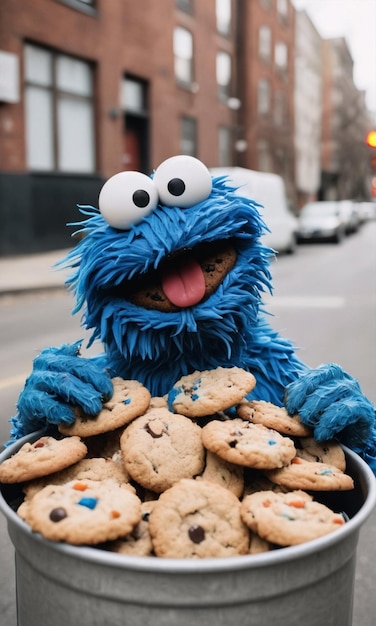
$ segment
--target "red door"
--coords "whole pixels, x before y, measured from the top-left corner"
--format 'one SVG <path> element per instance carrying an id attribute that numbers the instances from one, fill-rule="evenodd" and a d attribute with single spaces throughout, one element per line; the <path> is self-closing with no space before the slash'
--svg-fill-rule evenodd
<path id="1" fill-rule="evenodd" d="M 140 140 L 137 132 L 135 129 L 131 129 L 127 128 L 129 129 L 125 129 L 123 136 L 123 166 L 124 170 L 141 171 L 141 157 Z"/>

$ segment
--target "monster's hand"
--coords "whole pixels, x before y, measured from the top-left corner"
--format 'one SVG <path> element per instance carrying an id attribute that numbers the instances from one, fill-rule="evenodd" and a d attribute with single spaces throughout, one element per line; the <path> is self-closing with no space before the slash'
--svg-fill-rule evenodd
<path id="1" fill-rule="evenodd" d="M 284 400 L 285 406 L 289 414 L 298 413 L 304 423 L 313 428 L 315 440 L 321 441 L 336 439 L 361 455 L 376 473 L 376 420 L 375 409 L 370 401 L 364 396 L 359 385 L 358 381 L 345 372 L 337 364 L 329 364 L 310 371 L 291 383 L 286 387 Z"/>
<path id="2" fill-rule="evenodd" d="M 87 414 L 94 415 L 100 411 L 105 400 L 111 397 L 113 390 L 112 382 L 109 374 L 103 366 L 98 365 L 99 360 L 80 357 L 79 352 L 82 341 L 71 344 L 65 344 L 60 347 L 53 347 L 44 349 L 33 363 L 33 371 L 27 379 L 24 388 L 19 397 L 17 404 L 18 413 L 11 419 L 12 424 L 11 439 L 15 440 L 35 430 L 43 428 L 49 424 L 71 423 L 75 420 L 74 407 L 78 407 Z"/>

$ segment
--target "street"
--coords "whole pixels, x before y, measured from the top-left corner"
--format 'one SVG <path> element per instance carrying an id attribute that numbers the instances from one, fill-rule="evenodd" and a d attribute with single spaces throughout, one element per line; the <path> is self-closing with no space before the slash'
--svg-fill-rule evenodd
<path id="1" fill-rule="evenodd" d="M 359 232 L 350 236 L 341 244 L 306 244 L 299 246 L 295 255 L 281 257 L 272 263 L 274 295 L 265 297 L 265 308 L 274 315 L 270 319 L 271 325 L 300 348 L 299 355 L 309 366 L 316 367 L 322 363 L 337 362 L 349 373 L 357 378 L 366 396 L 375 403 L 376 397 L 376 220 L 362 226 Z M 33 359 L 43 347 L 89 337 L 80 327 L 80 314 L 72 317 L 70 312 L 73 306 L 72 296 L 62 291 L 55 291 L 50 293 L 0 297 L 0 323 L 2 342 L 0 357 L 0 401 L 2 409 L 0 424 L 0 444 L 5 443 L 9 434 L 9 417 L 14 414 L 17 397 L 31 368 Z M 362 529 L 359 544 L 355 591 L 354 626 L 372 626 L 376 613 L 376 597 L 374 591 L 374 564 L 376 560 L 376 511 Z M 3 626 L 16 626 L 13 551 L 7 536 L 5 519 L 0 515 L 0 546 L 2 558 L 0 573 L 0 612 Z M 101 348 L 91 348 L 91 354 Z"/>

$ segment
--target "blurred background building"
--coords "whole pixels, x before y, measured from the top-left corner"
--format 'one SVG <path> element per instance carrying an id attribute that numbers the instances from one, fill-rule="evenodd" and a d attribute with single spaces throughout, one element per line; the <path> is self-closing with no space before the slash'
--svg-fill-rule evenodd
<path id="1" fill-rule="evenodd" d="M 136 169 L 149 174 L 164 158 L 181 153 L 199 157 L 209 167 L 234 165 L 280 174 L 284 179 L 291 206 L 297 211 L 310 198 L 370 198 L 370 154 L 364 138 L 373 125 L 363 94 L 353 83 L 353 63 L 345 38 L 322 40 L 305 11 L 296 11 L 290 0 L 98 0 L 0 0 L 0 255 L 47 250 L 72 244 L 66 223 L 81 220 L 77 205 L 96 205 L 99 189 L 107 178 L 123 169 Z"/>
<path id="2" fill-rule="evenodd" d="M 321 38 L 309 17 L 305 11 L 297 11 L 296 15 L 295 32 L 295 71 L 294 90 L 295 146 L 295 182 L 298 208 L 316 198 L 321 186 L 321 149 L 323 106 L 323 86 Z"/>
<path id="3" fill-rule="evenodd" d="M 369 168 L 368 150 L 364 139 L 372 124 L 365 105 L 365 94 L 357 89 L 353 81 L 353 61 L 345 39 L 341 38 L 323 40 L 322 45 L 323 56 L 322 60 L 323 94 L 322 133 L 322 158 L 321 162 L 322 176 L 322 187 L 321 191 L 322 199 L 341 199 L 363 197 L 367 194 L 367 172 Z"/>

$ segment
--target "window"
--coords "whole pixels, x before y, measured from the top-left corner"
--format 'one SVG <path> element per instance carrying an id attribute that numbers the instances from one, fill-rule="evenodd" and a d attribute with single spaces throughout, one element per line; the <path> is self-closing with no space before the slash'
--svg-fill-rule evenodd
<path id="1" fill-rule="evenodd" d="M 259 57 L 264 60 L 270 61 L 271 55 L 271 29 L 267 26 L 261 26 L 259 30 Z"/>
<path id="2" fill-rule="evenodd" d="M 231 0 L 216 0 L 216 21 L 218 34 L 219 33 L 226 36 L 230 34 L 231 30 Z"/>
<path id="3" fill-rule="evenodd" d="M 219 152 L 218 153 L 218 163 L 220 167 L 230 166 L 232 163 L 232 152 L 231 147 L 232 141 L 232 134 L 231 130 L 227 127 L 223 126 L 219 128 L 218 139 Z"/>
<path id="4" fill-rule="evenodd" d="M 288 15 L 288 0 L 277 0 L 277 11 L 279 16 L 284 19 L 287 19 Z"/>
<path id="5" fill-rule="evenodd" d="M 258 114 L 267 114 L 270 109 L 270 86 L 268 80 L 263 78 L 259 80 L 258 85 Z"/>
<path id="6" fill-rule="evenodd" d="M 185 13 L 193 14 L 193 0 L 176 0 L 176 7 L 182 11 L 187 12 Z"/>
<path id="7" fill-rule="evenodd" d="M 278 70 L 285 72 L 287 69 L 288 60 L 288 56 L 287 45 L 283 42 L 278 42 L 275 46 L 275 63 Z"/>
<path id="8" fill-rule="evenodd" d="M 224 52 L 218 52 L 216 59 L 216 75 L 218 87 L 219 99 L 227 101 L 230 96 L 231 86 L 231 57 L 228 53 Z"/>
<path id="9" fill-rule="evenodd" d="M 92 70 L 89 64 L 80 60 L 27 44 L 24 49 L 27 164 L 30 169 L 50 171 L 90 173 L 95 171 L 94 110 L 93 99 Z"/>
<path id="10" fill-rule="evenodd" d="M 181 118 L 180 131 L 180 153 L 182 154 L 197 157 L 197 134 L 196 121 L 194 118 L 186 117 Z"/>
<path id="11" fill-rule="evenodd" d="M 267 141 L 262 139 L 257 142 L 257 152 L 258 166 L 258 170 L 262 172 L 272 172 L 272 164 L 270 152 L 269 145 Z"/>
<path id="12" fill-rule="evenodd" d="M 193 80 L 193 40 L 192 33 L 186 29 L 181 27 L 176 27 L 174 31 L 174 38 L 173 43 L 175 66 L 175 75 L 178 82 L 185 84 L 192 84 Z"/>
<path id="13" fill-rule="evenodd" d="M 121 86 L 121 103 L 122 109 L 129 113 L 136 113 L 140 115 L 145 115 L 147 112 L 147 85 L 144 81 L 129 77 L 125 77 L 122 81 Z"/>
<path id="14" fill-rule="evenodd" d="M 72 9 L 79 11 L 88 15 L 95 15 L 95 11 L 97 3 L 97 0 L 57 0 L 66 5 Z"/>

